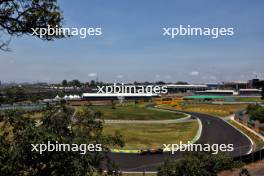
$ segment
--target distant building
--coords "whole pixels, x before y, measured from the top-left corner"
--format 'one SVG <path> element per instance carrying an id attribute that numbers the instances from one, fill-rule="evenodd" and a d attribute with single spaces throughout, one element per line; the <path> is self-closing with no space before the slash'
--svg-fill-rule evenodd
<path id="1" fill-rule="evenodd" d="M 260 96 L 261 94 L 261 90 L 259 89 L 240 89 L 239 91 L 239 95 L 244 96 Z"/>
<path id="2" fill-rule="evenodd" d="M 241 89 L 257 89 L 261 88 L 264 84 L 264 80 L 262 80 L 255 78 L 256 79 L 252 79 L 247 81 L 240 81 L 224 82 L 223 85 L 223 89 L 232 89 L 238 91 Z"/>
<path id="3" fill-rule="evenodd" d="M 169 84 L 165 86 L 167 86 L 168 93 L 184 93 L 188 92 L 186 93 L 190 92 L 203 91 L 209 89 L 207 85 L 183 85 L 173 84 Z"/>
<path id="4" fill-rule="evenodd" d="M 256 79 L 251 79 L 253 80 L 249 80 L 250 88 L 257 88 L 258 89 L 263 87 L 264 85 L 264 80 Z"/>
<path id="5" fill-rule="evenodd" d="M 233 90 L 206 90 L 204 91 L 196 91 L 195 94 L 200 95 L 218 95 L 225 96 L 229 96 L 238 95 L 236 94 L 238 93 Z"/>
<path id="6" fill-rule="evenodd" d="M 233 81 L 231 82 L 224 82 L 223 85 L 223 89 L 230 89 L 238 91 L 240 89 L 246 89 L 250 88 L 250 85 L 248 81 Z"/>
<path id="7" fill-rule="evenodd" d="M 234 90 L 222 90 L 216 89 L 218 90 L 213 90 L 197 91 L 194 93 L 197 95 L 214 95 L 218 96 L 216 95 L 225 96 L 238 96 L 236 95 L 241 96 L 260 96 L 261 94 L 261 90 L 259 89 L 239 89 L 239 91 L 238 92 Z"/>
<path id="8" fill-rule="evenodd" d="M 223 88 L 223 83 L 205 83 L 205 86 L 206 84 L 208 88 L 213 89 L 219 89 Z"/>

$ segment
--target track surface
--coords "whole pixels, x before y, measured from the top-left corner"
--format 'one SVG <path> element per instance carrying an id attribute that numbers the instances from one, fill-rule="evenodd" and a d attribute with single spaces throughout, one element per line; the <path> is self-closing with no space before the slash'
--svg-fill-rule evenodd
<path id="1" fill-rule="evenodd" d="M 201 120 L 203 127 L 201 136 L 197 143 L 221 144 L 233 144 L 235 149 L 234 151 L 230 153 L 233 156 L 237 156 L 242 155 L 248 153 L 251 149 L 251 143 L 248 138 L 233 127 L 221 119 L 213 116 L 197 113 L 188 113 L 195 117 Z M 183 153 L 181 152 L 177 152 L 173 155 L 168 152 L 161 154 L 155 154 L 149 155 L 151 154 L 143 155 L 137 154 L 115 153 L 109 153 L 109 157 L 118 165 L 121 171 L 126 172 L 132 172 L 153 171 L 157 171 L 157 169 L 164 161 L 169 158 L 173 158 L 177 159 L 182 157 Z"/>

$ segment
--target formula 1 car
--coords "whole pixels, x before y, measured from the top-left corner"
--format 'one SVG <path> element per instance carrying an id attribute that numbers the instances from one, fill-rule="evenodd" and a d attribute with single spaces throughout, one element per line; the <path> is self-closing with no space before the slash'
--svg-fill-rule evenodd
<path id="1" fill-rule="evenodd" d="M 163 153 L 163 149 L 159 148 L 157 149 L 151 149 L 141 150 L 140 154 L 142 155 L 151 154 L 162 154 Z"/>

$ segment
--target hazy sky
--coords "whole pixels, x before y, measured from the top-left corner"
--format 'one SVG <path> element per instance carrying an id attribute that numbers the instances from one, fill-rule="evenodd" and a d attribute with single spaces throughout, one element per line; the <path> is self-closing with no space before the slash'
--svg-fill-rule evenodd
<path id="1" fill-rule="evenodd" d="M 0 81 L 5 82 L 16 81 L 20 82 L 29 81 L 38 81 L 55 82 L 64 79 L 79 79 L 83 81 L 88 81 L 97 77 L 100 81 L 117 82 L 140 81 L 154 81 L 161 80 L 173 82 L 180 81 L 187 81 L 193 83 L 201 83 L 234 80 L 246 80 L 257 76 L 264 77 L 264 22 L 264 1 L 258 0 L 254 1 L 250 0 L 188 0 L 184 1 L 180 0 L 105 0 L 60 0 L 59 3 L 64 13 L 64 27 L 102 27 L 103 35 L 95 37 L 83 39 L 76 37 L 49 42 L 44 42 L 38 39 L 27 36 L 13 39 L 10 45 L 12 52 L 0 52 Z M 177 27 L 181 24 L 199 27 L 234 27 L 235 36 L 229 37 L 221 37 L 217 39 L 206 37 L 192 37 L 188 36 L 172 39 L 163 36 L 163 27 Z"/>

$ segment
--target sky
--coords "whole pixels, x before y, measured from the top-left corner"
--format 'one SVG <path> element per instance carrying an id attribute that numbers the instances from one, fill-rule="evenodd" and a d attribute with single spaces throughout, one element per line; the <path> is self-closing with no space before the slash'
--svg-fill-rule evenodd
<path id="1" fill-rule="evenodd" d="M 30 36 L 13 37 L 10 46 L 11 52 L 0 51 L 0 81 L 5 82 L 34 82 L 38 81 L 51 82 L 59 82 L 64 79 L 70 80 L 77 79 L 84 81 L 89 81 L 95 79 L 106 82 L 162 81 L 170 82 L 185 81 L 192 83 L 213 83 L 225 81 L 247 80 L 257 77 L 264 78 L 264 22 L 264 1 L 238 0 L 185 0 L 132 0 L 83 0 L 67 1 L 59 0 L 59 4 L 64 16 L 64 27 L 101 27 L 103 35 L 90 37 L 82 39 L 77 36 L 50 42 L 46 42 Z M 234 36 L 222 36 L 216 39 L 208 37 L 183 36 L 172 39 L 163 35 L 163 27 L 177 27 L 181 25 L 190 25 L 196 27 L 234 27 Z"/>

